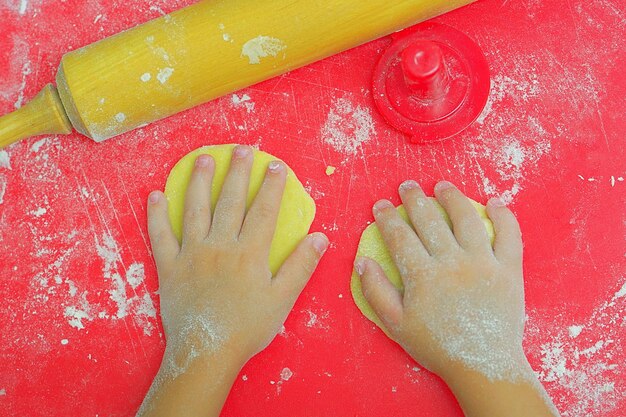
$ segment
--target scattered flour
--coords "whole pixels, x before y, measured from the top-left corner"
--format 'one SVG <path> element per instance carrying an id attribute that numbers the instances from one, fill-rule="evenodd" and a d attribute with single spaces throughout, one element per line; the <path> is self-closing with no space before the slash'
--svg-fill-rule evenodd
<path id="1" fill-rule="evenodd" d="M 161 84 L 165 84 L 173 74 L 174 73 L 174 69 L 170 67 L 166 67 L 166 68 L 161 69 L 157 75 L 157 78 Z"/>
<path id="2" fill-rule="evenodd" d="M 0 396 L 6 396 L 6 389 L 2 388 L 4 389 L 0 389 Z"/>
<path id="3" fill-rule="evenodd" d="M 35 217 L 40 217 L 46 214 L 47 213 L 47 209 L 43 207 L 39 207 L 39 208 L 29 213 Z"/>
<path id="4" fill-rule="evenodd" d="M 231 100 L 234 108 L 239 108 L 244 107 L 248 113 L 252 113 L 255 108 L 255 104 L 251 98 L 248 94 L 243 94 L 240 98 L 237 94 L 233 94 Z"/>
<path id="5" fill-rule="evenodd" d="M 582 331 L 584 327 L 580 325 L 573 325 L 568 328 L 569 334 L 569 335 L 571 338 L 575 338 L 579 336 Z"/>
<path id="6" fill-rule="evenodd" d="M 293 375 L 293 373 L 289 368 L 285 367 L 281 372 L 280 377 L 282 381 L 288 381 Z"/>
<path id="7" fill-rule="evenodd" d="M 329 330 L 330 326 L 325 322 L 329 317 L 329 311 L 323 311 L 316 313 L 311 310 L 304 310 L 308 315 L 308 319 L 305 324 L 306 327 L 316 329 Z"/>
<path id="8" fill-rule="evenodd" d="M 35 153 L 38 153 L 44 145 L 48 144 L 49 143 L 48 139 L 50 138 L 44 138 L 37 141 L 32 145 L 31 146 L 30 150 Z"/>
<path id="9" fill-rule="evenodd" d="M 626 397 L 626 384 L 619 374 L 623 363 L 619 360 L 623 347 L 620 342 L 621 331 L 626 323 L 626 284 L 608 301 L 604 302 L 592 315 L 584 325 L 576 325 L 566 326 L 566 331 L 558 333 L 548 343 L 540 343 L 541 370 L 537 374 L 551 392 L 563 417 L 601 417 L 614 410 Z M 576 338 L 577 343 L 572 342 L 570 338 Z M 528 345 L 535 346 L 536 342 Z"/>
<path id="10" fill-rule="evenodd" d="M 150 81 L 152 77 L 150 73 L 148 72 L 146 72 L 140 77 L 141 81 L 145 83 Z"/>
<path id="11" fill-rule="evenodd" d="M 0 150 L 0 168 L 11 169 L 10 159 L 10 155 L 4 150 Z"/>
<path id="12" fill-rule="evenodd" d="M 279 39 L 267 36 L 259 36 L 250 40 L 243 45 L 241 55 L 243 57 L 247 57 L 250 64 L 260 64 L 262 58 L 266 58 L 270 56 L 275 57 L 282 51 L 284 51 L 288 47 Z"/>
<path id="13" fill-rule="evenodd" d="M 28 5 L 28 0 L 20 0 L 19 9 L 18 11 L 21 16 L 24 16 L 26 13 Z"/>
<path id="14" fill-rule="evenodd" d="M 120 112 L 121 113 L 116 114 L 115 119 L 118 123 L 122 123 L 126 120 L 126 116 L 125 114 Z"/>
<path id="15" fill-rule="evenodd" d="M 26 88 L 27 81 L 26 80 L 28 76 L 32 73 L 32 67 L 30 62 L 26 62 L 22 68 L 22 82 L 20 87 L 17 101 L 14 103 L 14 107 L 17 109 L 21 108 L 24 102 L 24 92 Z"/>
<path id="16" fill-rule="evenodd" d="M 376 134 L 373 120 L 369 109 L 360 105 L 355 105 L 346 97 L 337 99 L 333 102 L 326 121 L 321 131 L 321 137 L 324 142 L 330 145 L 337 151 L 346 155 L 354 155 L 362 144 L 367 142 Z"/>
<path id="17" fill-rule="evenodd" d="M 69 340 L 67 339 L 63 339 L 60 341 L 61 345 L 67 345 L 69 344 Z"/>
<path id="18" fill-rule="evenodd" d="M 6 178 L 4 175 L 0 175 L 0 203 L 1 205 L 4 201 L 4 197 L 6 192 L 7 182 Z"/>
<path id="19" fill-rule="evenodd" d="M 109 316 L 118 319 L 123 319 L 128 316 L 132 317 L 136 325 L 141 326 L 145 335 L 151 335 L 155 327 L 156 315 L 156 309 L 150 295 L 146 292 L 141 293 L 139 286 L 143 283 L 145 277 L 143 264 L 133 263 L 125 269 L 125 274 L 121 270 L 123 266 L 117 244 L 110 234 L 104 234 L 101 242 L 96 239 L 96 252 L 103 262 L 103 277 L 111 283 L 109 293 L 110 299 L 116 304 L 117 312 Z"/>

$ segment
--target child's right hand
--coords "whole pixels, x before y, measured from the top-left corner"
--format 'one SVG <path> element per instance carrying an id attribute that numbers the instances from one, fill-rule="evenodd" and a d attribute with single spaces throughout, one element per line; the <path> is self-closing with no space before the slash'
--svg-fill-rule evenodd
<path id="1" fill-rule="evenodd" d="M 404 293 L 396 289 L 376 262 L 368 258 L 357 259 L 355 269 L 361 278 L 364 295 L 393 338 L 417 361 L 444 379 L 449 384 L 468 416 L 553 416 L 556 412 L 543 397 L 542 389 L 524 355 L 522 344 L 525 317 L 522 266 L 522 244 L 519 226 L 512 212 L 496 199 L 487 204 L 487 212 L 494 226 L 496 237 L 492 246 L 483 223 L 469 199 L 450 183 L 441 181 L 435 188 L 435 196 L 450 218 L 452 231 L 434 203 L 428 199 L 415 181 L 407 181 L 400 186 L 400 195 L 412 225 L 407 224 L 389 201 L 383 200 L 376 203 L 373 210 L 377 225 L 403 280 Z M 521 398 L 523 406 L 516 407 Z M 494 400 L 481 400 L 491 396 Z"/>
<path id="2" fill-rule="evenodd" d="M 414 181 L 406 181 L 400 188 L 400 195 L 413 227 L 403 221 L 392 204 L 384 199 L 374 206 L 374 215 L 381 234 L 401 274 L 405 288 L 404 295 L 390 284 L 380 266 L 374 261 L 367 259 L 357 261 L 357 272 L 361 271 L 364 294 L 393 337 L 416 360 L 439 375 L 443 375 L 453 362 L 461 362 L 496 379 L 510 378 L 525 361 L 521 345 L 524 325 L 524 312 L 521 235 L 517 221 L 510 210 L 493 200 L 488 205 L 488 212 L 495 228 L 497 237 L 493 249 L 484 225 L 468 198 L 450 183 L 442 182 L 435 187 L 435 195 L 448 214 L 453 225 L 452 231 L 439 210 Z"/>

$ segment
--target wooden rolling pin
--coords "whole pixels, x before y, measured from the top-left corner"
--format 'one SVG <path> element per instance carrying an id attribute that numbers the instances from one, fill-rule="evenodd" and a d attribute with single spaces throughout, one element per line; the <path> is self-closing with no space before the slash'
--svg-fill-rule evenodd
<path id="1" fill-rule="evenodd" d="M 87 137 L 99 142 L 243 88 L 391 33 L 469 3 L 474 0 L 237 0 L 206 0 L 64 55 L 56 77 L 57 89 L 50 84 L 28 105 L 0 119 L 0 148 L 27 137 L 43 134 L 70 134 L 73 128 Z"/>

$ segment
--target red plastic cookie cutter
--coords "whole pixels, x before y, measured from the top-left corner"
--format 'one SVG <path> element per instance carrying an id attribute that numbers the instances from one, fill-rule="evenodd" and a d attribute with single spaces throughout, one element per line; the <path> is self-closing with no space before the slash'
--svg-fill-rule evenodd
<path id="1" fill-rule="evenodd" d="M 427 143 L 439 141 L 449 138 L 461 132 L 477 119 L 487 102 L 490 88 L 490 74 L 488 64 L 482 51 L 471 39 L 461 32 L 449 26 L 435 23 L 425 23 L 392 35 L 393 42 L 381 58 L 376 68 L 373 81 L 374 99 L 379 110 L 387 121 L 394 127 L 409 136 L 412 143 Z"/>

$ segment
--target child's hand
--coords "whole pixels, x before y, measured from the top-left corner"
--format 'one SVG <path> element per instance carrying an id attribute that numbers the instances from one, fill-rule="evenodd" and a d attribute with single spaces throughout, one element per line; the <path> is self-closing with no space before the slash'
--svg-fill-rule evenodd
<path id="1" fill-rule="evenodd" d="M 247 214 L 246 199 L 254 152 L 249 147 L 239 146 L 234 149 L 231 165 L 213 215 L 211 216 L 211 187 L 215 161 L 208 155 L 198 156 L 186 196 L 182 245 L 176 239 L 170 225 L 165 196 L 159 192 L 152 193 L 148 203 L 149 231 L 159 275 L 162 318 L 167 340 L 167 350 L 175 354 L 179 365 L 195 356 L 216 351 L 224 351 L 235 355 L 242 363 L 266 347 L 280 330 L 283 323 L 328 245 L 328 239 L 320 233 L 307 236 L 273 278 L 268 262 L 270 246 L 273 238 L 287 174 L 286 166 L 281 162 L 271 162 L 264 183 Z"/>
<path id="2" fill-rule="evenodd" d="M 361 278 L 364 295 L 392 336 L 413 358 L 446 380 L 456 395 L 467 416 L 549 416 L 556 415 L 525 357 L 522 344 L 525 317 L 522 266 L 522 244 L 519 226 L 512 212 L 496 199 L 487 204 L 487 212 L 494 226 L 496 236 L 493 248 L 483 223 L 470 201 L 449 182 L 440 182 L 435 188 L 435 196 L 452 221 L 452 231 L 440 212 L 414 181 L 408 181 L 400 186 L 400 195 L 413 227 L 403 221 L 391 203 L 385 200 L 377 202 L 373 209 L 377 225 L 400 272 L 405 289 L 403 294 L 391 284 L 378 264 L 370 259 L 358 259 L 355 267 Z"/>
<path id="3" fill-rule="evenodd" d="M 450 183 L 442 182 L 435 187 L 435 195 L 448 214 L 453 225 L 452 231 L 439 211 L 414 181 L 407 181 L 400 188 L 400 195 L 413 227 L 404 222 L 390 202 L 383 200 L 374 205 L 374 213 L 378 227 L 401 274 L 405 289 L 403 295 L 391 285 L 378 264 L 370 259 L 357 260 L 357 272 L 361 272 L 364 294 L 392 335 L 416 360 L 436 373 L 443 374 L 452 362 L 460 362 L 493 378 L 499 379 L 511 377 L 523 362 L 522 342 L 524 315 L 521 236 L 517 222 L 510 210 L 493 200 L 488 205 L 488 212 L 496 231 L 496 239 L 493 250 L 484 225 L 470 201 Z"/>
<path id="4" fill-rule="evenodd" d="M 250 209 L 246 212 L 246 200 L 254 153 L 249 147 L 239 146 L 234 149 L 231 165 L 212 216 L 211 209 L 211 191 L 215 162 L 209 155 L 198 156 L 187 191 L 183 224 L 182 246 L 178 243 L 169 221 L 166 197 L 160 192 L 154 192 L 149 196 L 148 213 L 148 227 L 160 282 L 161 313 L 167 344 L 161 367 L 137 415 L 143 417 L 182 415 L 187 417 L 204 416 L 218 416 L 237 374 L 245 362 L 268 345 L 279 331 L 288 314 L 328 246 L 328 239 L 322 234 L 312 234 L 305 238 L 273 277 L 269 267 L 269 254 L 286 180 L 287 170 L 285 165 L 278 161 L 270 163 L 265 180 Z"/>

